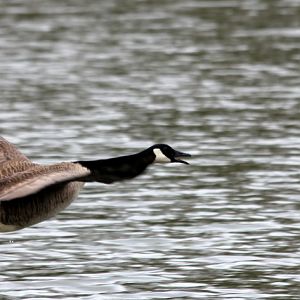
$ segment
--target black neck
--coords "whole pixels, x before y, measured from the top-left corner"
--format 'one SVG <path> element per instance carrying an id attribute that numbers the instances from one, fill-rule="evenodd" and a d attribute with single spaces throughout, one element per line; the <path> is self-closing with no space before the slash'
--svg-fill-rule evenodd
<path id="1" fill-rule="evenodd" d="M 91 175 L 86 178 L 86 181 L 94 181 L 106 183 L 110 183 L 114 182 L 133 178 L 141 174 L 150 164 L 154 162 L 155 156 L 152 151 L 149 151 L 148 149 L 139 153 L 131 155 L 114 158 L 97 160 L 89 161 L 76 161 L 82 166 L 87 168 L 91 171 Z"/>

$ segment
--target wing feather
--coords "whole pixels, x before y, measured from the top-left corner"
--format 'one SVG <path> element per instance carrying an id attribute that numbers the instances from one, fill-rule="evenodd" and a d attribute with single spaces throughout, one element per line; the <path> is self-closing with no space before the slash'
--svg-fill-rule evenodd
<path id="1" fill-rule="evenodd" d="M 74 181 L 89 175 L 90 171 L 84 167 L 79 164 L 73 163 L 59 163 L 61 164 L 47 165 L 36 165 L 31 169 L 20 172 L 13 175 L 0 180 L 0 201 L 6 201 L 27 196 L 38 192 L 46 187 L 56 184 L 66 182 Z"/>
<path id="2" fill-rule="evenodd" d="M 2 165 L 8 161 L 12 160 L 19 161 L 30 161 L 27 157 L 20 152 L 15 146 L 2 137 L 0 135 L 0 169 Z"/>

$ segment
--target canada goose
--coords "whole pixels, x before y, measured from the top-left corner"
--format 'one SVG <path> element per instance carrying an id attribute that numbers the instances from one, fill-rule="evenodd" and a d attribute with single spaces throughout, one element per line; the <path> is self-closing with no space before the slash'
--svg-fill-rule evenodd
<path id="1" fill-rule="evenodd" d="M 43 221 L 55 215 L 70 204 L 74 200 L 85 183 L 94 181 L 108 184 L 114 182 L 133 178 L 139 175 L 151 164 L 155 162 L 161 163 L 176 162 L 187 164 L 181 157 L 189 157 L 189 154 L 177 151 L 165 144 L 157 144 L 141 152 L 131 155 L 113 158 L 88 161 L 65 162 L 49 165 L 45 165 L 35 164 L 25 156 L 13 145 L 0 136 L 0 232 L 5 232 L 18 230 Z"/>

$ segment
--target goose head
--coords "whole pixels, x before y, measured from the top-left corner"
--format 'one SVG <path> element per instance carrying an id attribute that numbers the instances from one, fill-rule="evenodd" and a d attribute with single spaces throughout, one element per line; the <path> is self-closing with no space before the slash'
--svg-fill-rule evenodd
<path id="1" fill-rule="evenodd" d="M 158 144 L 154 145 L 150 148 L 155 156 L 154 163 L 170 163 L 177 162 L 179 163 L 190 164 L 180 158 L 188 157 L 192 157 L 191 156 L 190 154 L 178 151 L 166 144 Z"/>

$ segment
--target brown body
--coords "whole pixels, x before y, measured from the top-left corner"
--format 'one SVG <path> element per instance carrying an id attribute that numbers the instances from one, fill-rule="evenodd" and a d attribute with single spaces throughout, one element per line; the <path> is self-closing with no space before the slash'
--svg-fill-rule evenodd
<path id="1" fill-rule="evenodd" d="M 84 182 L 76 181 L 63 183 L 64 182 L 49 186 L 36 193 L 8 201 L 0 201 L 0 232 L 11 231 L 24 228 L 40 222 L 54 216 L 69 205 L 77 196 L 84 184 Z M 43 173 L 43 169 L 47 169 L 49 167 L 32 163 L 29 159 L 17 150 L 17 148 L 0 136 L 0 189 L 6 189 L 15 182 L 18 177 L 13 176 L 17 174 L 23 174 L 24 181 L 28 175 L 32 174 L 38 170 L 41 175 Z M 63 163 L 52 166 L 53 170 L 71 163 Z"/>

